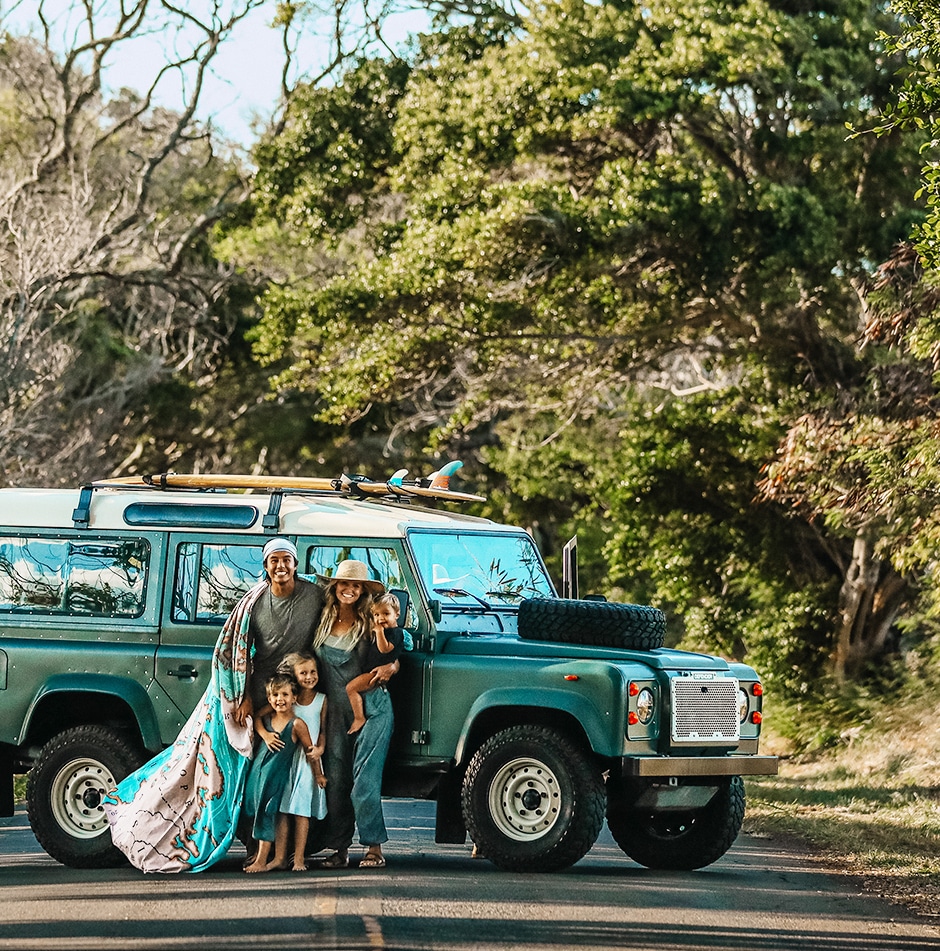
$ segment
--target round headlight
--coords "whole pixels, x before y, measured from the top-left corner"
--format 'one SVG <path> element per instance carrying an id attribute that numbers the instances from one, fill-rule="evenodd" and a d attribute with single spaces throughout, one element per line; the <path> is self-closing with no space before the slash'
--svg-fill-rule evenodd
<path id="1" fill-rule="evenodd" d="M 747 717 L 749 710 L 749 698 L 747 693 L 743 688 L 739 688 L 737 695 L 739 721 L 744 722 Z"/>
<path id="2" fill-rule="evenodd" d="M 649 723 L 653 717 L 655 704 L 653 692 L 650 688 L 642 688 L 638 694 L 636 700 L 636 710 L 639 721 L 644 725 Z"/>

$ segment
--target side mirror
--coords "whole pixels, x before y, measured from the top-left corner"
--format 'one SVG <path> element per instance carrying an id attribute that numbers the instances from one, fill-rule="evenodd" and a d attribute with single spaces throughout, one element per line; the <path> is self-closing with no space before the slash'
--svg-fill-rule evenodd
<path id="1" fill-rule="evenodd" d="M 439 624 L 442 618 L 442 612 L 441 601 L 438 599 L 432 599 L 428 601 L 428 605 L 435 624 Z"/>

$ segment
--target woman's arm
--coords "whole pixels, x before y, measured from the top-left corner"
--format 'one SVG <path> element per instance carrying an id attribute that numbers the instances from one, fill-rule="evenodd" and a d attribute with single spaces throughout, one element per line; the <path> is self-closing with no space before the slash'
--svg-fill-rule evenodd
<path id="1" fill-rule="evenodd" d="M 387 683 L 390 678 L 400 669 L 400 663 L 398 659 L 389 664 L 382 665 L 373 669 L 371 683 L 373 686 Z"/>

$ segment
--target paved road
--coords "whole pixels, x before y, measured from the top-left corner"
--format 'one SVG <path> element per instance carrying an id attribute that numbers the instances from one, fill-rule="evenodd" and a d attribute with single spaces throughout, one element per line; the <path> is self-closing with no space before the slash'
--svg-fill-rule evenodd
<path id="1" fill-rule="evenodd" d="M 60 866 L 39 849 L 22 814 L 0 821 L 0 949 L 172 949 L 286 951 L 297 949 L 426 949 L 430 951 L 588 951 L 618 948 L 670 951 L 721 949 L 725 951 L 940 951 L 940 927 L 859 893 L 850 880 L 820 873 L 800 856 L 770 841 L 742 835 L 727 856 L 708 868 L 694 873 L 652 872 L 627 860 L 605 832 L 593 850 L 570 871 L 546 875 L 503 873 L 484 861 L 471 859 L 469 848 L 434 844 L 432 804 L 403 801 L 387 803 L 391 839 L 386 870 L 244 875 L 240 870 L 242 854 L 235 852 L 208 872 L 193 876 L 145 876 L 131 868 L 84 872 Z"/>

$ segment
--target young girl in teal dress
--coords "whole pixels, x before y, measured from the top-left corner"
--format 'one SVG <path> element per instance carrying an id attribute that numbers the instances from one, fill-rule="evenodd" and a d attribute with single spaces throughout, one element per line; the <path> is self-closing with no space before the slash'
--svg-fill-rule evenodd
<path id="1" fill-rule="evenodd" d="M 273 712 L 262 717 L 265 728 L 278 740 L 261 743 L 252 761 L 246 782 L 242 811 L 243 820 L 250 835 L 249 854 L 253 857 L 244 870 L 250 873 L 267 872 L 277 867 L 277 860 L 271 860 L 271 851 L 276 835 L 276 825 L 282 797 L 289 781 L 296 744 L 300 744 L 309 753 L 312 748 L 310 733 L 305 722 L 294 714 L 297 686 L 291 674 L 279 673 L 268 679 L 266 684 L 267 698 Z"/>
<path id="2" fill-rule="evenodd" d="M 313 747 L 297 746 L 293 755 L 290 777 L 282 798 L 276 832 L 274 867 L 280 869 L 292 868 L 294 872 L 307 871 L 305 855 L 311 820 L 323 820 L 327 814 L 326 797 L 327 779 L 323 772 L 322 761 L 325 751 L 327 703 L 325 694 L 317 689 L 319 675 L 316 657 L 311 651 L 299 651 L 287 655 L 279 666 L 279 672 L 291 672 L 299 688 L 293 713 L 307 724 Z M 267 743 L 276 742 L 275 737 L 267 732 L 262 725 L 258 729 L 259 736 Z M 291 828 L 293 825 L 293 863 L 289 858 L 289 843 Z"/>

